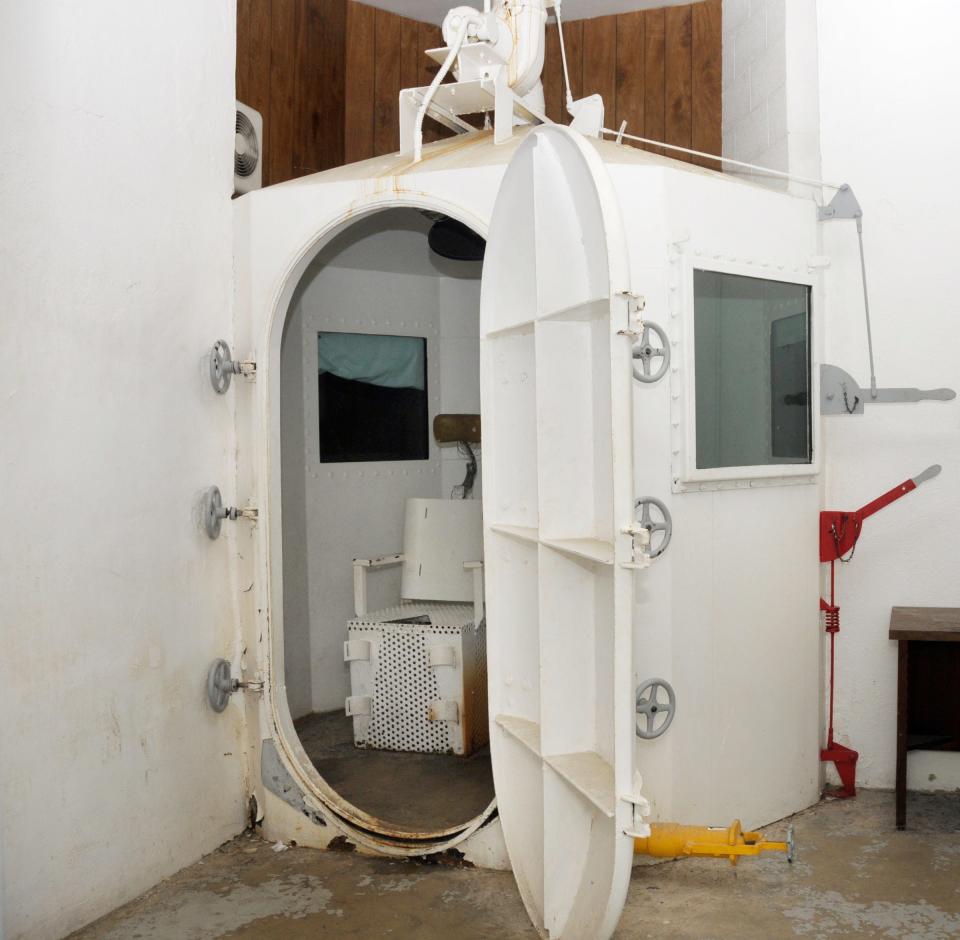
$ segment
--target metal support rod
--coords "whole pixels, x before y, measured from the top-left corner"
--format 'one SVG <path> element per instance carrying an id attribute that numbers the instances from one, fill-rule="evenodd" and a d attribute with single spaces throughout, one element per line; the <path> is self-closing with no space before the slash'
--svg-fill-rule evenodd
<path id="1" fill-rule="evenodd" d="M 877 382 L 875 371 L 871 321 L 865 258 L 862 229 L 862 216 L 857 216 L 856 220 L 864 301 L 870 373 L 870 392 L 873 399 L 877 399 Z"/>
<path id="2" fill-rule="evenodd" d="M 570 79 L 564 39 L 562 25 L 561 4 L 560 0 L 556 0 L 554 4 L 554 9 L 558 30 L 558 35 L 566 93 L 566 105 L 569 112 L 574 102 L 572 95 Z"/>

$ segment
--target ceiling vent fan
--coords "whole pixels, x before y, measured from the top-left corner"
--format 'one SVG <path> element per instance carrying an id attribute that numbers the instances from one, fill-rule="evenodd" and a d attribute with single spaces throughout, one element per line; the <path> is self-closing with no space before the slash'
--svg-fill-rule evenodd
<path id="1" fill-rule="evenodd" d="M 236 114 L 234 166 L 234 195 L 239 195 L 262 187 L 262 157 L 263 123 L 261 113 L 237 100 L 236 105 Z"/>

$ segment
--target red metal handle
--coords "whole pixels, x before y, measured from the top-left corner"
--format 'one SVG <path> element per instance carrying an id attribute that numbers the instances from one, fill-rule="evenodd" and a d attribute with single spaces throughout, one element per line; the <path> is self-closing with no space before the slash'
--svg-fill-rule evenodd
<path id="1" fill-rule="evenodd" d="M 891 489 L 854 512 L 825 510 L 820 513 L 820 561 L 825 563 L 836 560 L 853 549 L 860 535 L 864 520 L 902 497 L 916 488 L 920 484 L 938 475 L 941 469 L 940 465 L 932 465 L 915 477 L 907 480 Z"/>

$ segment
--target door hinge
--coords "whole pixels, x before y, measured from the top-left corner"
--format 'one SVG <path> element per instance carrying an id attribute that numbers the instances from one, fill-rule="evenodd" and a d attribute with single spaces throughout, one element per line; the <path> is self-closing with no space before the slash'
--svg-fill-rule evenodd
<path id="1" fill-rule="evenodd" d="M 621 563 L 621 567 L 634 570 L 642 570 L 648 568 L 651 562 L 649 553 L 650 531 L 637 523 L 631 523 L 621 528 L 621 532 L 631 536 L 632 544 L 631 561 Z"/>
<path id="2" fill-rule="evenodd" d="M 627 327 L 618 331 L 616 335 L 627 336 L 633 339 L 640 337 L 643 331 L 643 315 L 646 305 L 646 297 L 629 291 L 621 291 L 618 295 L 626 299 Z"/>

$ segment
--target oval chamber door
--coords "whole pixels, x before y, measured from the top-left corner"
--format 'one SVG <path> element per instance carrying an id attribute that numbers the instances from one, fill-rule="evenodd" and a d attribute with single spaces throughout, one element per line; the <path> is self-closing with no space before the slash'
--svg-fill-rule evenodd
<path id="1" fill-rule="evenodd" d="M 491 753 L 499 812 L 512 867 L 527 910 L 538 929 L 553 938 L 603 938 L 612 935 L 623 908 L 631 871 L 635 804 L 632 761 L 634 726 L 631 647 L 633 584 L 633 541 L 623 530 L 632 519 L 632 340 L 619 332 L 630 326 L 629 273 L 626 247 L 612 184 L 595 147 L 574 131 L 550 124 L 531 131 L 508 166 L 494 209 L 483 275 L 481 310 L 481 376 L 483 420 L 484 514 Z"/>

